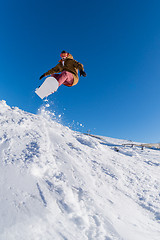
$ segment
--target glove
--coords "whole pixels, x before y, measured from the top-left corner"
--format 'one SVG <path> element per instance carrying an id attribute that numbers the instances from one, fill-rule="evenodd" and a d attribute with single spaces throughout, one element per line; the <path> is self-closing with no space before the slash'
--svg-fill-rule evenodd
<path id="1" fill-rule="evenodd" d="M 41 80 L 44 76 L 45 78 L 45 74 L 41 75 L 43 76 L 40 76 L 39 80 Z"/>
<path id="2" fill-rule="evenodd" d="M 80 70 L 80 76 L 86 77 L 88 75 L 82 70 Z"/>

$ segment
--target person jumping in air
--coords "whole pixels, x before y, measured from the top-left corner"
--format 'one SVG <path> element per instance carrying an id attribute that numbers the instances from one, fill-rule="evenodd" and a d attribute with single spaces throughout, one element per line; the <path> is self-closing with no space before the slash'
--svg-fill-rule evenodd
<path id="1" fill-rule="evenodd" d="M 65 51 L 62 51 L 60 55 L 61 57 L 61 59 L 57 65 L 53 68 L 47 72 L 43 74 L 40 78 L 40 80 L 44 77 L 50 75 L 55 78 L 58 82 L 59 86 L 63 84 L 64 85 L 69 87 L 73 86 L 77 84 L 79 80 L 78 75 L 78 69 L 80 73 L 80 76 L 82 76 L 86 77 L 86 73 L 84 72 L 84 68 L 82 64 L 73 59 L 73 56 L 69 53 Z"/>

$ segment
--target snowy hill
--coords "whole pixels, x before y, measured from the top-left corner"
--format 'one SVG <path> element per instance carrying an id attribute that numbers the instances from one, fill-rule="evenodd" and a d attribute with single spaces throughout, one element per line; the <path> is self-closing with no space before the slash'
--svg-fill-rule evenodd
<path id="1" fill-rule="evenodd" d="M 116 146 L 128 141 L 106 138 L 102 141 L 101 139 L 75 132 L 51 119 L 50 115 L 43 109 L 39 114 L 35 115 L 25 112 L 17 108 L 11 108 L 4 101 L 0 101 L 0 220 L 0 240 L 89 240 L 160 240 L 160 151 L 145 148 L 142 152 L 140 147 L 118 146 L 118 152 Z"/>

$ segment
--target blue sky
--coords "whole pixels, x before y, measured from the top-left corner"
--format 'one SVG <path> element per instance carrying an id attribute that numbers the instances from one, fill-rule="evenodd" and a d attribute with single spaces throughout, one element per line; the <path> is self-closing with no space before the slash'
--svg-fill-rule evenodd
<path id="1" fill-rule="evenodd" d="M 84 132 L 90 129 L 92 133 L 112 137 L 145 142 L 160 142 L 160 129 L 159 125 L 160 113 L 159 109 L 160 95 L 160 0 L 138 0 L 133 1 L 127 0 L 81 1 L 77 2 L 73 1 L 29 0 L 24 1 L 10 0 L 1 1 L 0 19 L 1 21 L 1 27 L 0 50 L 1 54 L 0 63 L 1 72 L 0 91 L 0 99 L 6 100 L 7 104 L 18 107 L 29 112 L 36 113 L 38 108 L 44 103 L 34 93 L 35 88 L 40 85 L 39 77 L 58 63 L 60 52 L 63 50 L 70 52 L 77 61 L 83 63 L 87 76 L 86 78 L 81 77 L 79 83 L 75 86 L 71 88 L 63 86 L 59 88 L 58 92 L 49 97 L 49 101 L 54 103 L 51 108 L 59 114 L 63 114 L 63 122 L 67 124 L 73 121 L 82 123 L 85 127 L 79 129 Z"/>

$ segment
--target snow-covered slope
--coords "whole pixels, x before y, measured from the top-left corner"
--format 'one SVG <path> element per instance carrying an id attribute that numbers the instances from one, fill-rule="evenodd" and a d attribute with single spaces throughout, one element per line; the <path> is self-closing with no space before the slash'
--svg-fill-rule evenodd
<path id="1" fill-rule="evenodd" d="M 107 138 L 105 141 L 73 131 L 51 119 L 48 113 L 43 109 L 37 116 L 23 111 L 17 108 L 11 108 L 4 101 L 0 101 L 0 240 L 88 240 L 156 240 L 160 239 L 160 150 L 143 149 L 136 147 L 118 147 L 118 153 L 116 145 L 122 141 Z"/>

